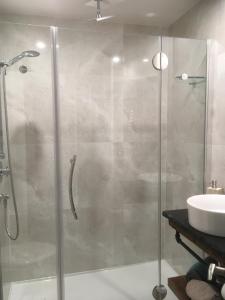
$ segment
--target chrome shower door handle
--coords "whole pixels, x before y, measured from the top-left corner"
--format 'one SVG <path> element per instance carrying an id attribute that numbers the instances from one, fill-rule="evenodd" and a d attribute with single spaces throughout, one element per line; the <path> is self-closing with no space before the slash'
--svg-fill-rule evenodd
<path id="1" fill-rule="evenodd" d="M 78 218 L 78 217 L 74 201 L 73 194 L 73 179 L 75 166 L 77 158 L 77 157 L 75 154 L 70 161 L 71 166 L 70 166 L 69 183 L 69 197 L 71 209 L 73 215 L 76 221 Z"/>

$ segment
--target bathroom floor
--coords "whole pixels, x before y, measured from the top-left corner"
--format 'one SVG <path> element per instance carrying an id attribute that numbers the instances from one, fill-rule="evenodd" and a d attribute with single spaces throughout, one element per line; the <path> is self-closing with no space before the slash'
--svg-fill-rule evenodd
<path id="1" fill-rule="evenodd" d="M 65 276 L 65 282 L 66 300 L 130 300 L 148 300 L 153 299 L 152 294 L 152 289 L 156 284 L 158 271 L 157 261 L 151 262 L 107 270 L 93 272 L 78 274 L 73 274 Z M 22 282 L 16 282 L 12 284 L 9 296 L 9 300 L 56 300 L 56 278 L 49 279 L 37 280 Z M 178 275 L 176 273 L 166 261 L 162 261 L 163 279 L 163 283 L 166 283 L 168 277 L 174 276 Z M 166 299 L 173 300 L 176 298 L 168 288 L 168 295 Z"/>

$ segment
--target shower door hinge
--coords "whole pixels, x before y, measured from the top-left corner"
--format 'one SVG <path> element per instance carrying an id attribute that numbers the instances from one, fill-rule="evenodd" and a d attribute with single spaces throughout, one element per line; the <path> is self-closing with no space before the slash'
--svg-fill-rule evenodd
<path id="1" fill-rule="evenodd" d="M 167 69 L 168 67 L 169 62 L 168 57 L 164 52 L 159 52 L 155 54 L 152 60 L 152 64 L 154 68 L 158 71 L 161 71 Z"/>

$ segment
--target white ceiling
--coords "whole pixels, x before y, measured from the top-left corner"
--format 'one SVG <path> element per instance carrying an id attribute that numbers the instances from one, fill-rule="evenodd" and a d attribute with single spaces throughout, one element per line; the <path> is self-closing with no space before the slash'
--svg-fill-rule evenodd
<path id="1" fill-rule="evenodd" d="M 172 24 L 190 9 L 200 1 L 198 0 L 103 0 L 102 9 L 103 14 L 108 15 L 113 15 L 116 17 L 110 21 L 121 23 L 134 24 L 161 26 L 167 26 Z M 96 2 L 93 0 L 0 0 L 0 14 L 32 15 L 34 16 L 57 17 L 71 19 L 76 19 L 87 20 L 95 16 L 96 12 L 95 6 Z M 150 17 L 145 16 L 150 13 Z"/>

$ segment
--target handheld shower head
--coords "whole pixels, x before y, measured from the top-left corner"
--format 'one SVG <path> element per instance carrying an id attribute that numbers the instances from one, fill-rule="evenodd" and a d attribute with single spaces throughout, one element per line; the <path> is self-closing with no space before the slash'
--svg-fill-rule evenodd
<path id="1" fill-rule="evenodd" d="M 40 55 L 40 53 L 36 51 L 32 50 L 27 50 L 29 51 L 25 51 L 15 57 L 8 62 L 7 65 L 10 66 L 16 63 L 20 60 L 26 57 L 36 57 Z"/>
<path id="2" fill-rule="evenodd" d="M 21 53 L 24 57 L 36 57 L 40 55 L 40 53 L 34 50 L 28 50 L 30 51 L 25 51 Z"/>

